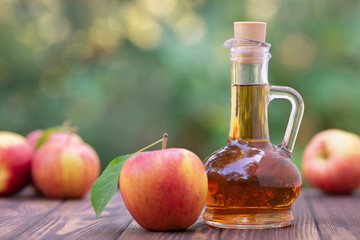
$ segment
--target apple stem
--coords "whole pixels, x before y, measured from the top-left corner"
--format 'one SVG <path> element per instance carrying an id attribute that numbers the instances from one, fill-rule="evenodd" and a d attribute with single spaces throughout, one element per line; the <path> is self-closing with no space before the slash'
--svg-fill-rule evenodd
<path id="1" fill-rule="evenodd" d="M 68 119 L 67 119 L 62 123 L 61 127 L 68 128 L 71 126 L 71 121 Z"/>
<path id="2" fill-rule="evenodd" d="M 163 136 L 162 149 L 164 150 L 166 148 L 166 144 L 168 139 L 168 134 L 166 133 L 164 133 Z"/>
<path id="3" fill-rule="evenodd" d="M 159 143 L 164 141 L 164 137 L 165 137 L 164 135 L 163 138 L 162 138 L 155 142 L 145 147 L 134 153 L 134 154 L 137 153 L 141 152 L 149 148 L 150 148 L 155 145 Z M 166 137 L 166 139 L 168 135 L 166 133 Z"/>
<path id="4" fill-rule="evenodd" d="M 325 142 L 323 142 L 322 145 L 322 150 L 324 151 L 321 152 L 321 156 L 323 159 L 327 159 L 329 157 L 328 150 L 327 146 Z"/>
<path id="5" fill-rule="evenodd" d="M 78 130 L 78 128 L 76 127 L 72 127 L 69 132 L 72 134 L 76 133 Z"/>

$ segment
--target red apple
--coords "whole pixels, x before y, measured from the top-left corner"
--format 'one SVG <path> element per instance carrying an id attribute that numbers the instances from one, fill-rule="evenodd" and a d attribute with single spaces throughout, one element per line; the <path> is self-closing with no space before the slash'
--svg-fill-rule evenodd
<path id="1" fill-rule="evenodd" d="M 28 142 L 32 148 L 32 149 L 36 149 L 35 148 L 37 144 L 38 139 L 39 139 L 43 132 L 43 130 L 39 129 L 37 129 L 29 133 L 26 137 L 26 138 Z"/>
<path id="2" fill-rule="evenodd" d="M 203 165 L 200 159 L 193 153 L 184 149 L 173 148 L 163 150 L 143 152 L 135 154 L 126 161 L 121 171 L 119 183 L 121 192 L 125 205 L 135 220 L 143 227 L 150 230 L 165 231 L 170 230 L 185 229 L 195 223 L 202 211 L 207 195 L 207 176 Z"/>
<path id="3" fill-rule="evenodd" d="M 46 142 L 52 141 L 59 142 L 61 142 L 83 143 L 84 142 L 80 136 L 73 132 L 61 130 L 57 130 L 53 132 L 52 132 L 46 140 Z M 33 157 L 34 155 L 36 146 L 39 139 L 45 131 L 41 129 L 37 129 L 29 133 L 26 137 L 27 140 L 31 147 L 33 152 Z M 32 185 L 36 190 L 38 190 L 36 186 L 33 184 Z M 31 179 L 31 183 L 33 183 L 33 179 Z"/>
<path id="4" fill-rule="evenodd" d="M 360 137 L 355 134 L 336 129 L 332 129 L 317 133 L 309 143 L 304 152 L 302 162 L 302 170 L 305 177 L 311 185 L 319 188 L 328 193 L 336 193 L 338 194 L 349 193 L 356 189 L 360 184 Z"/>
<path id="5" fill-rule="evenodd" d="M 0 196 L 8 195 L 15 193 L 19 191 L 29 183 L 30 179 L 30 167 L 32 150 L 28 143 L 24 137 L 15 133 L 2 131 L 0 134 Z"/>
<path id="6" fill-rule="evenodd" d="M 58 130 L 60 131 L 56 131 L 52 132 L 46 141 L 61 141 L 66 142 L 68 141 L 76 143 L 82 143 L 83 141 L 81 137 L 75 133 L 68 131 Z M 36 146 L 39 139 L 42 135 L 44 131 L 40 129 L 38 129 L 29 133 L 26 137 L 29 143 L 34 150 Z"/>
<path id="7" fill-rule="evenodd" d="M 85 195 L 90 189 L 93 183 L 99 174 L 100 168 L 100 163 L 98 155 L 92 147 L 85 143 L 82 143 L 49 141 L 43 144 L 36 152 L 32 161 L 32 175 L 34 183 L 37 189 L 47 197 L 60 198 L 79 198 Z"/>

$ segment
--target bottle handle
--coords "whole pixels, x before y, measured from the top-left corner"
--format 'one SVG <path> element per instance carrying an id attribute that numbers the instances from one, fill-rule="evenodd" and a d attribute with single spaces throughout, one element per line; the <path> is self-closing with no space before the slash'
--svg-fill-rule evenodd
<path id="1" fill-rule="evenodd" d="M 277 86 L 270 86 L 270 101 L 280 98 L 290 100 L 292 107 L 289 120 L 287 126 L 284 138 L 282 142 L 279 147 L 288 149 L 287 150 L 291 153 L 293 150 L 295 142 L 300 126 L 300 125 L 304 111 L 304 103 L 302 98 L 300 94 L 295 90 L 289 87 Z"/>

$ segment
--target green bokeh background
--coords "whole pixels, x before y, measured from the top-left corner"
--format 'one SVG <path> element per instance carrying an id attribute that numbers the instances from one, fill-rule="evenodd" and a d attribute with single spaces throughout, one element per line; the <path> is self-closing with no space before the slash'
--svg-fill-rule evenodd
<path id="1" fill-rule="evenodd" d="M 337 128 L 360 134 L 360 2 L 356 0 L 331 1 L 321 0 L 246 0 L 242 1 L 170 0 L 99 1 L 95 0 L 80 1 L 40 0 L 1 0 L 0 5 L 0 129 L 27 135 L 32 129 L 45 128 L 61 124 L 66 119 L 70 119 L 84 140 L 94 147 L 101 159 L 103 168 L 115 157 L 135 151 L 160 138 L 163 132 L 170 133 L 168 147 L 184 147 L 194 152 L 203 159 L 226 143 L 230 118 L 230 62 L 228 58 L 228 49 L 222 47 L 223 42 L 233 36 L 233 21 L 268 21 L 267 42 L 271 43 L 272 58 L 269 67 L 269 81 L 274 85 L 289 86 L 296 89 L 303 97 L 305 104 L 305 112 L 293 156 L 295 163 L 300 167 L 301 156 L 304 148 L 314 134 L 327 128 Z M 271 140 L 274 144 L 281 143 L 290 111 L 290 102 L 278 100 L 269 104 L 269 125 Z"/>

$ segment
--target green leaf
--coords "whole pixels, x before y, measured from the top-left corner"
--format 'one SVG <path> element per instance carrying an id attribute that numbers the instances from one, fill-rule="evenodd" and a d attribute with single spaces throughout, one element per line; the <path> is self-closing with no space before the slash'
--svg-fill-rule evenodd
<path id="1" fill-rule="evenodd" d="M 60 131 L 69 131 L 69 132 L 73 129 L 67 126 L 55 126 L 57 127 L 53 127 L 45 129 L 39 138 L 36 144 L 35 148 L 36 150 L 42 145 L 47 142 L 48 139 L 53 132 Z"/>
<path id="2" fill-rule="evenodd" d="M 95 181 L 92 186 L 91 191 L 90 199 L 96 215 L 96 218 L 98 218 L 116 192 L 119 184 L 119 178 L 122 167 L 126 160 L 134 154 L 138 153 L 147 149 L 161 142 L 166 142 L 168 135 L 165 133 L 163 136 L 163 138 L 134 153 L 126 155 L 120 156 L 111 161 L 103 172 Z M 165 145 L 162 146 L 165 148 Z"/>
<path id="3" fill-rule="evenodd" d="M 58 127 L 53 127 L 51 128 L 45 129 L 39 138 L 36 144 L 35 149 L 37 149 L 48 140 L 49 136 L 54 132 L 58 130 Z"/>
<path id="4" fill-rule="evenodd" d="M 120 156 L 111 161 L 103 172 L 96 180 L 92 186 L 91 191 L 91 202 L 95 212 L 97 218 L 98 218 L 110 200 L 114 195 L 116 193 L 119 181 L 119 176 L 123 165 L 128 158 L 134 154 L 129 154 L 127 155 Z"/>

